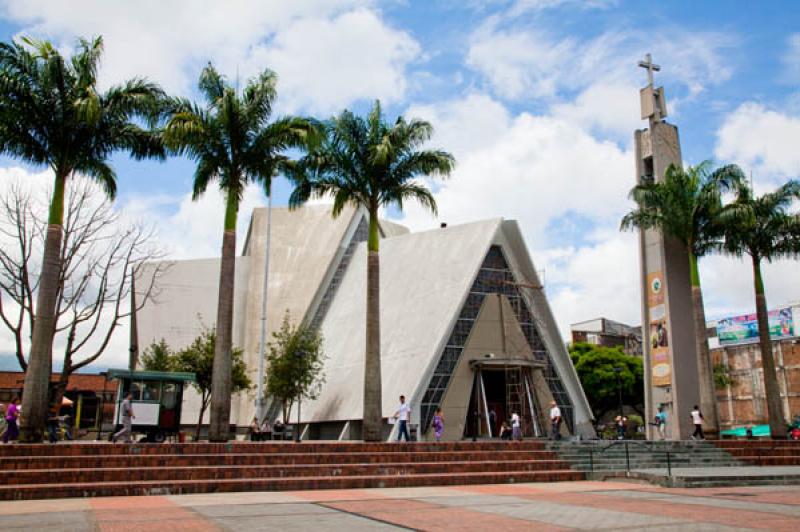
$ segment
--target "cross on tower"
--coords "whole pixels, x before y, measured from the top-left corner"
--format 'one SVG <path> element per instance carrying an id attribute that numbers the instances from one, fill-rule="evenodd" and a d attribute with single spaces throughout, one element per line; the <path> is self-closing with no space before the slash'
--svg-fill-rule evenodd
<path id="1" fill-rule="evenodd" d="M 662 68 L 652 62 L 652 58 L 650 53 L 647 53 L 644 61 L 639 61 L 638 66 L 647 69 L 648 79 L 648 84 L 651 88 L 654 85 L 653 72 L 658 72 Z"/>

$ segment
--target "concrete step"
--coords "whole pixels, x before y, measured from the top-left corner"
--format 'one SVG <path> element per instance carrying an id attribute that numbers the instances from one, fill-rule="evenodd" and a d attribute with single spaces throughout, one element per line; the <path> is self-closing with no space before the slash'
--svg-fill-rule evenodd
<path id="1" fill-rule="evenodd" d="M 475 473 L 441 474 L 417 474 L 386 476 L 381 475 L 367 476 L 321 476 L 278 478 L 261 478 L 206 480 L 136 481 L 86 483 L 76 482 L 0 486 L 0 500 L 13 500 L 109 496 L 155 495 L 248 491 L 271 491 L 325 489 L 354 489 L 396 487 L 510 483 L 523 482 L 553 482 L 585 479 L 585 474 L 573 470 L 500 472 L 490 471 Z"/>
<path id="2" fill-rule="evenodd" d="M 0 471 L 0 485 L 47 484 L 58 478 L 69 479 L 69 482 L 86 483 L 101 483 L 131 481 L 149 481 L 271 478 L 361 476 L 382 476 L 476 473 L 489 471 L 512 473 L 521 472 L 561 470 L 568 469 L 568 465 L 562 461 L 521 460 L 504 462 L 490 461 L 395 463 L 366 463 L 321 465 L 317 464 L 299 465 L 235 466 L 214 466 L 72 469 L 54 470 L 50 469 L 32 470 Z"/>
<path id="3" fill-rule="evenodd" d="M 368 452 L 377 453 L 438 451 L 492 451 L 513 449 L 518 450 L 545 450 L 546 442 L 539 440 L 526 440 L 519 442 L 495 440 L 473 442 L 467 441 L 434 443 L 430 442 L 395 443 L 331 442 L 248 442 L 240 441 L 221 443 L 194 442 L 190 443 L 161 443 L 109 444 L 105 442 L 90 443 L 50 444 L 19 444 L 0 446 L 0 457 L 21 456 L 103 456 L 123 454 L 220 454 L 265 453 Z"/>
<path id="4" fill-rule="evenodd" d="M 35 469 L 61 469 L 135 467 L 171 467 L 245 465 L 326 464 L 405 462 L 424 462 L 534 460 L 555 460 L 559 458 L 556 452 L 540 450 L 531 451 L 510 449 L 497 451 L 411 451 L 387 453 L 362 452 L 270 453 L 206 454 L 135 454 L 88 456 L 83 455 L 71 456 L 6 457 L 0 458 L 0 470 Z"/>

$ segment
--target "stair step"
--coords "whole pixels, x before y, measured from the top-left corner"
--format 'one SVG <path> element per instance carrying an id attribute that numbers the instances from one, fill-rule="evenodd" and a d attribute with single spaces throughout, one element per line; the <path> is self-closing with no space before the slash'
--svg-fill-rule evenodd
<path id="1" fill-rule="evenodd" d="M 33 484 L 10 486 L 0 486 L 0 500 L 16 500 L 75 497 L 154 495 L 248 491 L 271 491 L 325 489 L 353 489 L 420 486 L 479 484 L 496 484 L 522 482 L 549 482 L 579 480 L 586 478 L 583 473 L 570 470 L 549 471 L 499 472 L 493 471 L 473 473 L 439 474 L 415 474 L 391 476 L 371 475 L 365 476 L 331 477 L 318 476 L 314 477 L 266 478 L 205 480 L 137 481 L 87 483 L 73 482 L 61 484 Z"/>
<path id="2" fill-rule="evenodd" d="M 51 444 L 18 444 L 1 447 L 0 456 L 100 456 L 127 454 L 156 455 L 173 454 L 305 453 L 328 452 L 338 453 L 359 452 L 385 453 L 404 452 L 478 451 L 527 450 L 547 450 L 543 441 L 535 440 L 526 440 L 521 442 L 493 441 L 469 442 L 465 441 L 455 442 L 427 443 L 423 442 L 407 443 L 315 442 L 243 442 L 239 441 L 223 443 L 160 443 L 110 444 L 101 442 L 95 443 Z"/>
<path id="3" fill-rule="evenodd" d="M 393 453 L 356 452 L 342 453 L 321 452 L 317 453 L 269 453 L 225 454 L 152 454 L 140 455 L 134 454 L 99 456 L 76 456 L 0 457 L 0 470 L 33 469 L 76 469 L 80 468 L 193 466 L 260 465 L 324 464 L 369 463 L 404 462 L 497 461 L 529 459 L 546 460 L 558 460 L 557 453 L 550 451 L 502 450 L 504 451 L 447 451 L 433 452 L 423 451 L 415 452 L 409 451 Z"/>
<path id="4" fill-rule="evenodd" d="M 47 484 L 58 478 L 69 479 L 69 483 L 101 483 L 131 481 L 151 481 L 271 478 L 342 476 L 385 476 L 427 474 L 478 473 L 487 471 L 511 473 L 519 472 L 565 470 L 569 465 L 559 460 L 519 460 L 502 462 L 490 461 L 396 463 L 366 463 L 325 465 L 311 464 L 306 465 L 230 466 L 211 466 L 77 469 L 49 469 L 0 471 L 0 485 Z"/>

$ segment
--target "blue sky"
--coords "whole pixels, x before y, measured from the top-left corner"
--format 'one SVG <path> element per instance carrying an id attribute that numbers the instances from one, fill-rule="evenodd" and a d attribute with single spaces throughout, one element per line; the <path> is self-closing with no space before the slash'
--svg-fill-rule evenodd
<path id="1" fill-rule="evenodd" d="M 63 1 L 0 1 L 0 36 L 4 41 L 21 34 L 50 39 L 67 52 L 79 36 L 103 34 L 107 49 L 100 79 L 107 85 L 135 75 L 148 76 L 171 92 L 191 96 L 199 69 L 209 60 L 233 79 L 245 80 L 267 66 L 280 75 L 278 111 L 326 117 L 346 107 L 361 112 L 378 97 L 391 117 L 401 114 L 429 119 L 437 130 L 432 144 L 453 151 L 459 168 L 448 182 L 435 184 L 443 222 L 456 223 L 496 216 L 519 220 L 538 268 L 545 271 L 548 293 L 563 332 L 569 323 L 600 316 L 639 323 L 638 268 L 635 237 L 617 232 L 619 219 L 630 207 L 625 195 L 634 181 L 632 130 L 645 126 L 638 116 L 638 90 L 647 77 L 635 62 L 650 51 L 662 70 L 655 79 L 666 88 L 671 122 L 679 125 L 685 162 L 695 163 L 708 158 L 740 164 L 752 173 L 757 189 L 766 190 L 800 173 L 800 6 L 797 2 L 553 0 L 463 0 L 417 1 L 324 0 L 259 2 L 244 0 L 116 3 L 90 0 Z M 161 244 L 175 259 L 217 254 L 223 213 L 217 193 L 194 205 L 188 198 L 193 164 L 185 160 L 136 163 L 119 154 L 113 161 L 119 175 L 119 209 L 162 226 Z M 752 310 L 749 266 L 716 256 L 701 263 L 709 315 L 718 316 Z M 766 271 L 769 303 L 779 304 L 800 299 L 795 263 L 778 263 Z M 405 212 L 388 214 L 415 229 L 438 227 L 439 222 L 412 205 Z M 0 178 L 37 174 L 36 183 L 48 180 L 40 171 L 2 157 Z M 244 226 L 249 209 L 264 202 L 262 193 L 249 190 L 240 222 Z M 281 180 L 275 187 L 275 204 L 285 203 L 290 188 Z"/>

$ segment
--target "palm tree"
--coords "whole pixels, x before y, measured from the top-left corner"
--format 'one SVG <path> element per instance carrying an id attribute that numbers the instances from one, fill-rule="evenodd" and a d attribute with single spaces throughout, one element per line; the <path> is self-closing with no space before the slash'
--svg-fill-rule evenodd
<path id="1" fill-rule="evenodd" d="M 800 182 L 791 180 L 773 192 L 757 197 L 745 180 L 736 186 L 736 199 L 723 209 L 720 220 L 725 232 L 724 251 L 736 256 L 749 255 L 752 263 L 758 328 L 770 429 L 773 438 L 786 438 L 787 427 L 783 412 L 769 329 L 768 314 L 761 269 L 762 260 L 769 262 L 781 258 L 800 258 L 800 216 L 788 212 L 795 200 L 800 200 Z"/>
<path id="2" fill-rule="evenodd" d="M 69 59 L 65 58 L 48 42 L 25 38 L 9 43 L 0 44 L 0 151 L 31 164 L 49 167 L 55 173 L 38 292 L 29 363 L 24 384 L 22 439 L 40 442 L 46 419 L 57 296 L 62 287 L 60 278 L 65 190 L 74 174 L 86 175 L 97 181 L 111 200 L 116 194 L 116 174 L 106 159 L 117 150 L 128 151 L 134 158 L 165 157 L 157 137 L 135 123 L 134 119 L 148 119 L 152 125 L 163 93 L 157 86 L 143 79 L 132 79 L 101 93 L 97 86 L 97 69 L 104 45 L 101 37 L 80 41 L 76 53 Z"/>
<path id="3" fill-rule="evenodd" d="M 637 203 L 638 207 L 623 217 L 621 224 L 622 231 L 637 228 L 641 230 L 654 229 L 679 241 L 688 254 L 693 310 L 701 408 L 712 433 L 719 433 L 719 421 L 713 376 L 706 332 L 706 321 L 698 265 L 698 259 L 714 249 L 721 242 L 721 233 L 717 223 L 717 216 L 722 207 L 721 195 L 744 177 L 741 171 L 736 165 L 723 166 L 711 173 L 709 160 L 696 166 L 684 168 L 674 165 L 667 167 L 663 181 L 648 181 L 635 186 L 629 196 Z"/>
<path id="4" fill-rule="evenodd" d="M 193 199 L 198 199 L 215 179 L 226 198 L 216 329 L 216 338 L 212 383 L 209 436 L 212 441 L 228 440 L 231 400 L 231 361 L 237 213 L 242 196 L 248 183 L 258 183 L 269 196 L 272 178 L 289 160 L 283 153 L 289 148 L 301 147 L 314 138 L 314 124 L 309 120 L 291 116 L 270 122 L 276 91 L 277 75 L 268 69 L 250 81 L 240 95 L 210 63 L 201 73 L 198 86 L 205 99 L 204 107 L 183 99 L 172 101 L 173 110 L 164 130 L 164 141 L 175 153 L 188 156 L 197 163 L 193 185 Z"/>
<path id="5" fill-rule="evenodd" d="M 367 441 L 381 441 L 382 427 L 379 292 L 379 236 L 378 213 L 380 208 L 394 205 L 401 209 L 405 200 L 415 199 L 436 215 L 437 209 L 436 202 L 427 187 L 416 179 L 421 176 L 448 176 L 456 164 L 452 155 L 443 151 L 417 149 L 432 136 L 432 127 L 428 122 L 414 119 L 408 122 L 400 116 L 393 125 L 385 123 L 380 104 L 377 100 L 369 115 L 365 119 L 346 110 L 323 125 L 325 135 L 320 146 L 303 159 L 296 170 L 296 187 L 289 199 L 291 208 L 299 206 L 311 197 L 333 196 L 332 216 L 338 216 L 347 204 L 365 208 L 369 214 L 366 335 L 363 428 L 363 439 Z"/>

